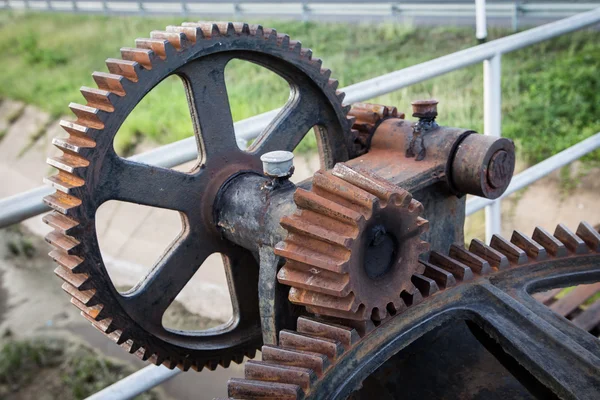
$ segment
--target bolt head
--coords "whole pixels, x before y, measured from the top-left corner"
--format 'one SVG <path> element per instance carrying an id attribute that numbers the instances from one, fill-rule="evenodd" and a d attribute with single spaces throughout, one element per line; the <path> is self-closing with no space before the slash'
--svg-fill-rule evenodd
<path id="1" fill-rule="evenodd" d="M 286 151 L 273 151 L 263 154 L 260 158 L 263 164 L 263 170 L 264 174 L 270 177 L 282 178 L 291 176 L 294 170 L 293 161 L 294 156 L 292 152 Z"/>
<path id="2" fill-rule="evenodd" d="M 418 100 L 411 103 L 413 110 L 413 117 L 418 118 L 427 118 L 434 119 L 437 115 L 437 107 L 438 101 L 434 99 L 427 100 Z"/>

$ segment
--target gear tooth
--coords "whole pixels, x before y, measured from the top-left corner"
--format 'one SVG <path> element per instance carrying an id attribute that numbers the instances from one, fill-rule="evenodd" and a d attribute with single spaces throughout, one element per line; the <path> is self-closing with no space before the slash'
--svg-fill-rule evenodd
<path id="1" fill-rule="evenodd" d="M 61 288 L 72 297 L 78 300 L 82 304 L 88 307 L 99 306 L 98 300 L 94 298 L 96 291 L 95 289 L 91 289 L 82 291 L 76 288 L 66 281 L 62 284 Z"/>
<path id="2" fill-rule="evenodd" d="M 522 249 L 503 238 L 494 234 L 490 242 L 490 247 L 505 255 L 511 263 L 518 265 L 525 264 L 528 260 L 526 253 Z"/>
<path id="3" fill-rule="evenodd" d="M 510 265 L 508 258 L 503 254 L 492 248 L 486 245 L 478 239 L 473 239 L 469 247 L 469 251 L 488 261 L 492 267 L 502 270 L 508 268 Z"/>
<path id="4" fill-rule="evenodd" d="M 100 89 L 91 88 L 83 86 L 79 89 L 87 102 L 87 106 L 99 109 L 106 112 L 114 112 L 114 107 L 113 103 L 116 99 L 116 95 L 108 91 Z"/>
<path id="5" fill-rule="evenodd" d="M 576 235 L 569 229 L 563 224 L 559 224 L 556 228 L 554 233 L 554 237 L 561 241 L 570 252 L 577 254 L 585 254 L 589 252 L 589 250 L 585 242 L 581 238 Z"/>
<path id="6" fill-rule="evenodd" d="M 183 23 L 182 26 L 167 26 L 166 31 L 170 33 L 179 33 L 185 35 L 185 40 L 191 43 L 195 43 L 204 36 L 200 28 L 197 23 L 190 24 L 188 23 Z"/>
<path id="7" fill-rule="evenodd" d="M 530 257 L 535 261 L 539 261 L 543 260 L 547 258 L 547 254 L 546 249 L 527 236 L 518 231 L 515 230 L 512 235 L 511 239 L 511 243 L 521 249 Z"/>
<path id="8" fill-rule="evenodd" d="M 231 378 L 228 382 L 228 398 L 250 399 L 273 398 L 283 400 L 298 400 L 303 398 L 303 392 L 300 386 L 291 384 L 275 382 L 268 382 L 236 378 Z"/>
<path id="9" fill-rule="evenodd" d="M 74 287 L 79 290 L 88 290 L 92 289 L 88 283 L 89 275 L 84 273 L 80 273 L 76 274 L 72 272 L 66 268 L 60 265 L 55 268 L 54 273 L 59 277 L 70 284 Z"/>
<path id="10" fill-rule="evenodd" d="M 417 217 L 416 224 L 417 228 L 418 226 L 418 231 L 419 235 L 423 234 L 429 231 L 429 221 L 421 217 Z"/>
<path id="11" fill-rule="evenodd" d="M 185 34 L 181 32 L 157 31 L 151 31 L 150 35 L 152 39 L 165 40 L 167 41 L 178 51 L 188 46 L 189 43 Z"/>
<path id="12" fill-rule="evenodd" d="M 121 332 L 115 329 L 111 318 L 103 319 L 105 320 L 98 321 L 89 315 L 81 311 L 81 315 L 86 319 L 97 329 L 109 337 L 112 341 L 117 342 L 117 341 L 121 334 Z"/>
<path id="13" fill-rule="evenodd" d="M 301 43 L 300 41 L 290 40 L 289 48 L 290 52 L 291 52 L 300 56 L 302 50 Z"/>
<path id="14" fill-rule="evenodd" d="M 166 358 L 161 364 L 167 368 L 171 370 L 175 369 L 178 365 L 178 361 L 176 360 Z"/>
<path id="15" fill-rule="evenodd" d="M 281 48 L 286 49 L 290 48 L 290 39 L 289 35 L 285 34 L 279 34 L 277 35 L 278 41 L 278 46 L 283 47 Z"/>
<path id="16" fill-rule="evenodd" d="M 59 191 L 51 195 L 45 196 L 43 199 L 44 203 L 55 210 L 65 215 L 70 216 L 75 208 L 81 205 L 81 200 L 73 196 L 71 196 Z"/>
<path id="17" fill-rule="evenodd" d="M 79 174 L 81 169 L 85 169 L 89 166 L 89 162 L 84 158 L 78 155 L 73 154 L 65 152 L 62 156 L 53 157 L 47 159 L 47 163 L 52 166 L 60 170 L 67 172 L 71 174 Z"/>
<path id="18" fill-rule="evenodd" d="M 167 58 L 167 54 L 173 51 L 176 51 L 175 47 L 167 40 L 161 39 L 143 38 L 139 38 L 134 42 L 138 48 L 151 50 L 163 60 Z"/>
<path id="19" fill-rule="evenodd" d="M 229 22 L 225 24 L 224 29 L 225 27 L 225 32 L 227 36 L 233 36 L 237 33 L 233 23 L 231 22 Z"/>
<path id="20" fill-rule="evenodd" d="M 338 93 L 337 89 L 339 85 L 339 81 L 336 79 L 328 79 L 328 80 L 327 84 L 329 88 L 336 91 L 336 96 Z M 339 93 L 341 93 L 340 91 Z M 343 98 L 342 99 L 343 101 Z"/>
<path id="21" fill-rule="evenodd" d="M 151 70 L 153 63 L 157 61 L 158 57 L 152 50 L 146 49 L 134 48 L 128 47 L 124 47 L 120 49 L 121 57 L 125 60 L 132 62 L 136 62 L 140 65 L 147 70 Z"/>
<path id="22" fill-rule="evenodd" d="M 272 382 L 283 382 L 300 386 L 304 391 L 308 391 L 312 383 L 316 382 L 316 376 L 311 370 L 303 368 L 283 365 L 261 361 L 248 361 L 245 365 L 245 379 L 250 381 L 254 380 Z"/>
<path id="23" fill-rule="evenodd" d="M 460 262 L 442 254 L 435 251 L 431 251 L 429 258 L 429 263 L 434 265 L 447 271 L 462 281 L 469 281 L 473 279 L 473 274 L 471 269 L 466 265 Z"/>
<path id="24" fill-rule="evenodd" d="M 194 371 L 198 372 L 201 372 L 204 368 L 205 367 L 203 363 L 199 361 L 197 361 L 194 365 L 193 363 L 191 367 Z"/>
<path id="25" fill-rule="evenodd" d="M 347 248 L 351 246 L 354 238 L 348 236 L 310 223 L 295 214 L 291 216 L 284 216 L 281 220 L 280 224 L 287 230 L 296 234 L 301 235 L 334 245 L 341 246 Z"/>
<path id="26" fill-rule="evenodd" d="M 320 72 L 323 78 L 329 82 L 332 71 L 330 69 L 326 68 L 325 69 L 321 69 Z"/>
<path id="27" fill-rule="evenodd" d="M 307 265 L 305 269 L 301 269 L 296 266 L 300 263 L 288 260 L 286 264 L 280 270 L 277 275 L 279 283 L 290 286 L 338 297 L 345 297 L 350 293 L 349 279 L 347 274 L 341 275 Z"/>
<path id="28" fill-rule="evenodd" d="M 311 59 L 312 61 L 312 50 L 308 48 L 301 48 L 301 49 L 300 53 L 302 57 L 310 61 Z"/>
<path id="29" fill-rule="evenodd" d="M 321 72 L 321 70 L 323 63 L 322 59 L 316 57 L 312 57 L 311 60 L 311 65 L 315 68 L 319 69 Z"/>
<path id="30" fill-rule="evenodd" d="M 587 222 L 584 221 L 579 224 L 576 233 L 587 245 L 592 251 L 596 252 L 600 252 L 600 233 L 596 230 Z"/>
<path id="31" fill-rule="evenodd" d="M 122 76 L 108 73 L 98 72 L 94 72 L 92 75 L 94 80 L 100 89 L 106 90 L 114 93 L 120 96 L 124 96 L 126 93 L 123 80 L 126 79 Z"/>
<path id="32" fill-rule="evenodd" d="M 45 240 L 50 244 L 56 248 L 61 250 L 67 254 L 71 255 L 80 243 L 75 239 L 69 236 L 67 236 L 55 230 L 45 235 Z"/>
<path id="33" fill-rule="evenodd" d="M 97 321 L 101 321 L 107 318 L 106 312 L 102 310 L 104 308 L 102 304 L 98 304 L 91 306 L 87 306 L 76 297 L 72 297 L 70 302 L 74 305 L 84 313 L 88 315 Z"/>
<path id="34" fill-rule="evenodd" d="M 77 221 L 62 214 L 56 212 L 52 212 L 43 216 L 42 221 L 48 225 L 63 234 L 68 235 L 73 229 L 79 225 Z"/>
<path id="35" fill-rule="evenodd" d="M 279 340 L 280 346 L 290 349 L 313 352 L 325 355 L 331 360 L 335 361 L 344 351 L 343 346 L 336 340 L 311 335 L 287 330 L 282 330 L 279 334 Z"/>
<path id="36" fill-rule="evenodd" d="M 335 250 L 326 254 L 320 252 L 313 246 L 304 246 L 289 242 L 279 242 L 275 248 L 275 254 L 300 264 L 318 268 L 335 273 L 341 274 L 347 272 L 347 268 L 349 252 L 346 248 L 339 251 Z"/>
<path id="37" fill-rule="evenodd" d="M 436 282 L 438 286 L 444 289 L 451 287 L 456 285 L 456 280 L 453 274 L 445 270 L 431 264 L 427 262 L 420 261 L 425 267 L 423 274 L 426 277 L 432 279 Z"/>
<path id="38" fill-rule="evenodd" d="M 420 214 L 424 212 L 424 206 L 419 201 L 415 200 L 411 200 L 409 205 L 408 206 L 409 211 L 414 214 Z"/>
<path id="39" fill-rule="evenodd" d="M 219 361 L 215 360 L 210 360 L 205 363 L 205 367 L 212 371 L 216 370 L 219 365 Z"/>
<path id="40" fill-rule="evenodd" d="M 251 349 L 250 349 L 245 352 L 245 356 L 249 359 L 254 359 L 256 356 L 257 349 L 253 348 Z"/>
<path id="41" fill-rule="evenodd" d="M 83 139 L 89 138 L 89 128 L 83 125 L 72 122 L 71 121 L 61 120 L 59 124 L 70 136 L 74 137 L 85 138 Z"/>
<path id="42" fill-rule="evenodd" d="M 487 261 L 473 253 L 467 251 L 464 247 L 453 244 L 450 249 L 449 256 L 457 260 L 470 267 L 472 270 L 480 275 L 486 275 L 492 273 L 492 268 L 488 261 Z"/>
<path id="43" fill-rule="evenodd" d="M 536 227 L 532 235 L 532 239 L 546 249 L 547 253 L 555 257 L 562 257 L 568 255 L 568 252 L 564 244 L 556 238 L 548 233 L 547 231 L 540 227 Z"/>
<path id="44" fill-rule="evenodd" d="M 44 183 L 48 184 L 58 190 L 67 194 L 71 194 L 72 190 L 84 186 L 84 181 L 80 178 L 68 173 L 63 171 L 59 171 L 59 174 L 54 175 L 43 179 Z"/>
<path id="45" fill-rule="evenodd" d="M 356 311 L 346 311 L 323 307 L 315 306 L 306 306 L 306 310 L 310 313 L 316 315 L 320 315 L 337 318 L 341 320 L 345 323 L 363 323 L 367 322 L 372 323 L 371 318 L 370 320 L 371 314 L 367 310 L 365 306 L 361 304 Z"/>
<path id="46" fill-rule="evenodd" d="M 136 354 L 140 348 L 141 346 L 140 344 L 135 341 L 131 339 L 126 340 L 123 344 L 119 345 L 124 349 L 130 354 Z"/>
<path id="47" fill-rule="evenodd" d="M 140 64 L 134 61 L 119 59 L 110 58 L 105 61 L 108 69 L 111 74 L 120 75 L 126 78 L 132 82 L 137 82 L 139 78 L 139 74 L 142 68 Z"/>
<path id="48" fill-rule="evenodd" d="M 147 360 L 153 364 L 159 366 L 165 362 L 166 360 L 166 356 L 158 353 L 155 353 Z"/>
<path id="49" fill-rule="evenodd" d="M 237 31 L 241 34 L 246 35 L 250 35 L 250 28 L 249 24 L 245 23 L 238 23 L 236 26 L 236 31 Z"/>
<path id="50" fill-rule="evenodd" d="M 106 113 L 98 108 L 92 107 L 87 106 L 75 103 L 70 103 L 69 107 L 72 111 L 77 117 L 77 123 L 87 126 L 94 129 L 104 129 L 104 121 L 106 118 Z"/>
<path id="51" fill-rule="evenodd" d="M 339 102 L 342 104 L 345 98 L 345 93 L 341 91 L 337 90 L 336 91 L 336 96 Z"/>
<path id="52" fill-rule="evenodd" d="M 312 370 L 319 377 L 321 377 L 330 364 L 327 357 L 322 354 L 307 351 L 295 350 L 268 345 L 263 345 L 261 351 L 263 361 L 285 365 L 306 368 Z"/>
<path id="53" fill-rule="evenodd" d="M 292 303 L 312 307 L 317 307 L 346 312 L 356 313 L 360 306 L 355 297 L 352 293 L 342 298 L 321 293 L 291 287 L 288 298 Z"/>
<path id="54" fill-rule="evenodd" d="M 425 253 L 425 252 L 429 251 L 430 247 L 430 245 L 428 242 L 424 241 L 421 240 L 417 245 L 417 250 L 419 254 Z"/>
<path id="55" fill-rule="evenodd" d="M 65 153 L 70 153 L 76 156 L 78 153 L 83 155 L 86 151 L 95 147 L 97 142 L 87 137 L 72 136 L 68 138 L 55 138 L 52 140 L 52 144 Z"/>
<path id="56" fill-rule="evenodd" d="M 339 342 L 347 350 L 359 341 L 360 337 L 358 333 L 355 329 L 342 325 L 328 323 L 307 317 L 299 317 L 297 321 L 297 332 L 326 338 Z"/>
<path id="57" fill-rule="evenodd" d="M 251 24 L 250 26 L 249 24 L 250 35 L 258 37 L 264 37 L 265 35 L 263 28 L 261 25 Z"/>
<path id="58" fill-rule="evenodd" d="M 185 372 L 189 370 L 192 366 L 193 365 L 191 360 L 187 359 L 184 359 L 181 364 L 178 365 L 179 368 Z"/>
<path id="59" fill-rule="evenodd" d="M 224 368 L 229 368 L 230 365 L 232 360 L 230 359 L 232 358 L 224 358 L 219 361 L 219 365 L 220 365 Z"/>
<path id="60" fill-rule="evenodd" d="M 358 227 L 364 219 L 364 216 L 360 213 L 352 209 L 343 206 L 326 198 L 320 196 L 314 192 L 298 188 L 294 195 L 294 199 L 297 206 L 301 209 L 310 210 L 324 216 L 354 227 Z M 324 221 L 327 226 L 329 221 Z"/>
<path id="61" fill-rule="evenodd" d="M 401 292 L 400 296 L 403 301 L 407 307 L 409 307 L 417 304 L 423 301 L 423 297 L 420 291 L 413 287 L 413 289 L 409 291 L 405 290 Z"/>
<path id="62" fill-rule="evenodd" d="M 53 249 L 49 254 L 52 259 L 58 264 L 68 269 L 75 274 L 81 273 L 84 271 L 81 271 L 82 267 L 83 260 L 80 256 L 70 255 L 63 251 L 59 249 Z"/>
<path id="63" fill-rule="evenodd" d="M 412 282 L 423 296 L 426 297 L 430 296 L 435 293 L 439 291 L 439 288 L 435 280 L 432 279 L 420 274 L 414 274 L 411 279 Z"/>
<path id="64" fill-rule="evenodd" d="M 388 317 L 387 307 L 383 308 L 376 307 L 372 309 L 371 314 L 371 320 L 379 322 L 382 321 Z"/>
<path id="65" fill-rule="evenodd" d="M 328 172 L 324 173 L 319 171 L 313 176 L 313 191 L 314 191 L 326 197 L 325 193 L 329 193 L 330 197 L 334 196 L 335 200 L 339 202 L 339 197 L 348 201 L 340 204 L 345 204 L 349 207 L 355 208 L 358 207 L 363 215 L 367 218 L 371 217 L 373 209 L 377 200 L 376 196 L 344 179 L 340 178 Z"/>

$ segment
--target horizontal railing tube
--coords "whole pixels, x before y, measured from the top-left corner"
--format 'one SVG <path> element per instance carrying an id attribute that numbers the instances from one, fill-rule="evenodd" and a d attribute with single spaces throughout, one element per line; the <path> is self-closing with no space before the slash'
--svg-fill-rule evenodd
<path id="1" fill-rule="evenodd" d="M 595 150 L 600 148 L 600 132 L 537 164 L 514 176 L 509 186 L 502 196 L 495 200 L 491 200 L 477 197 L 466 202 L 466 216 L 470 215 L 499 200 L 525 187 L 556 170 L 573 162 L 585 155 Z"/>

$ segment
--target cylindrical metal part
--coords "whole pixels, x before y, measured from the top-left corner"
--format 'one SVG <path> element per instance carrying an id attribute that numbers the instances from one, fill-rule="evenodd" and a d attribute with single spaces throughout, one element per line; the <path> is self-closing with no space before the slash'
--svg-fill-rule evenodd
<path id="1" fill-rule="evenodd" d="M 513 142 L 508 139 L 485 135 L 471 134 L 462 140 L 455 151 L 451 166 L 451 177 L 455 190 L 492 199 L 499 197 L 507 188 L 513 175 L 515 164 L 515 150 Z"/>
<path id="2" fill-rule="evenodd" d="M 418 118 L 434 119 L 437 115 L 437 107 L 438 101 L 434 99 L 429 99 L 427 100 L 418 100 L 411 103 L 413 111 L 412 116 Z"/>
<path id="3" fill-rule="evenodd" d="M 294 168 L 293 165 L 293 160 L 294 156 L 292 152 L 288 151 L 274 151 L 263 154 L 260 158 L 263 164 L 263 171 L 267 176 L 277 178 L 290 177 L 293 173 Z"/>
<path id="4" fill-rule="evenodd" d="M 219 229 L 225 238 L 258 254 L 259 247 L 264 245 L 273 246 L 285 238 L 286 232 L 280 225 L 281 218 L 285 215 L 292 215 L 296 208 L 293 198 L 296 186 L 287 180 L 281 181 L 275 188 L 270 179 L 256 173 L 245 173 L 232 178 L 220 189 L 215 206 Z"/>

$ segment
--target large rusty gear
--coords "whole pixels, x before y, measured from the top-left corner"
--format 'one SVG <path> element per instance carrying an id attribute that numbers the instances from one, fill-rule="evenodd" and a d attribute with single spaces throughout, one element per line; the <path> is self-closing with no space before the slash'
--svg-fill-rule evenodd
<path id="1" fill-rule="evenodd" d="M 592 374 L 575 373 L 569 378 L 562 375 L 570 369 L 564 353 L 556 352 L 548 336 L 537 340 L 540 347 L 532 346 L 526 332 L 518 332 L 526 327 L 519 313 L 511 323 L 496 317 L 506 311 L 507 304 L 513 305 L 514 298 L 537 312 L 547 316 L 543 327 L 532 324 L 531 329 L 541 331 L 558 329 L 560 333 L 576 334 L 575 327 L 556 319 L 550 310 L 530 297 L 531 290 L 555 282 L 560 285 L 559 277 L 577 275 L 583 283 L 592 281 L 598 276 L 600 256 L 600 234 L 584 221 L 579 226 L 575 234 L 563 225 L 558 226 L 553 235 L 538 227 L 531 238 L 515 230 L 510 241 L 495 235 L 489 247 L 478 240 L 473 240 L 468 249 L 454 245 L 448 255 L 437 254 L 421 264 L 425 267 L 424 274 L 412 277 L 422 296 L 422 301 L 407 303 L 404 310 L 362 333 L 349 325 L 342 325 L 325 318 L 299 317 L 296 330 L 284 330 L 280 332 L 278 346 L 262 346 L 262 361 L 249 361 L 245 366 L 245 378 L 231 378 L 228 383 L 228 397 L 238 399 L 343 399 L 362 387 L 363 382 L 375 368 L 386 362 L 395 353 L 390 349 L 383 353 L 381 349 L 401 342 L 401 337 L 409 336 L 417 329 L 431 329 L 438 324 L 436 316 L 443 320 L 450 310 L 457 307 L 469 308 L 469 302 L 476 303 L 483 300 L 468 295 L 480 287 L 484 294 L 492 290 L 491 305 L 485 316 L 499 331 L 491 335 L 498 341 L 520 338 L 524 341 L 518 351 L 525 352 L 522 363 L 538 362 L 545 366 L 550 365 L 549 358 L 559 356 L 552 362 L 559 362 L 564 369 L 549 370 L 567 398 L 596 398 L 600 385 L 598 369 L 592 370 L 587 360 L 580 362 L 583 370 Z M 583 331 L 581 352 L 598 349 L 597 339 Z M 402 394 L 402 381 L 392 374 L 394 388 Z M 549 353 L 539 352 L 539 360 L 530 360 L 544 345 Z M 549 379 L 545 370 L 538 371 L 541 380 Z M 373 398 L 378 393 L 367 392 L 367 398 Z M 523 285 L 524 291 L 516 290 Z"/>
<path id="2" fill-rule="evenodd" d="M 47 161 L 60 172 L 46 180 L 58 190 L 43 200 L 56 211 L 43 218 L 54 229 L 46 238 L 55 248 L 49 255 L 58 263 L 55 273 L 64 280 L 63 289 L 72 296 L 72 302 L 93 325 L 126 350 L 154 363 L 182 369 L 227 366 L 232 361 L 240 363 L 244 356 L 253 357 L 262 340 L 256 288 L 258 266 L 250 252 L 222 238 L 215 224 L 212 207 L 219 188 L 233 175 L 243 171 L 261 172 L 260 155 L 273 150 L 293 150 L 312 127 L 316 127 L 322 167 L 329 168 L 352 157 L 351 120 L 346 117 L 349 108 L 342 105 L 343 93 L 336 91 L 338 84 L 312 53 L 284 34 L 256 25 L 225 23 L 186 23 L 151 33 L 151 39 L 136 39 L 136 48 L 121 48 L 122 59 L 107 59 L 108 73 L 97 72 L 92 75 L 99 88 L 81 88 L 87 104 L 70 104 L 77 121 L 60 123 L 70 136 L 52 141 L 64 154 Z M 187 173 L 142 164 L 121 158 L 114 152 L 113 139 L 125 118 L 148 92 L 169 75 L 178 75 L 184 81 L 200 154 L 198 167 Z M 119 200 L 180 211 L 185 229 L 150 272 L 135 288 L 123 295 L 116 290 L 106 271 L 96 236 L 95 215 L 99 206 L 109 200 Z M 223 76 L 225 66 L 233 57 L 249 61 L 270 69 L 288 81 L 293 95 L 279 114 L 246 152 L 237 147 Z M 161 322 L 162 314 L 209 254 L 217 252 L 223 255 L 234 307 L 234 319 L 225 325 L 206 332 L 184 332 L 165 329 Z"/>
<path id="3" fill-rule="evenodd" d="M 330 171 L 319 171 L 313 177 L 312 190 L 297 189 L 294 198 L 297 208 L 296 214 L 282 218 L 281 225 L 288 230 L 288 237 L 276 247 L 275 253 L 287 259 L 277 276 L 280 283 L 291 286 L 289 298 L 292 303 L 303 305 L 311 313 L 361 321 L 372 319 L 379 321 L 404 309 L 405 304 L 401 297 L 414 295 L 416 289 L 411 280 L 412 275 L 423 272 L 424 266 L 418 263 L 419 256 L 428 249 L 428 244 L 420 239 L 420 235 L 428 229 L 428 222 L 419 216 L 423 210 L 421 203 L 413 199 L 410 193 L 369 172 L 352 169 L 340 162 Z"/>

